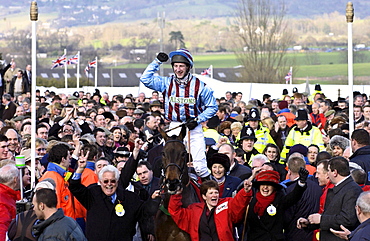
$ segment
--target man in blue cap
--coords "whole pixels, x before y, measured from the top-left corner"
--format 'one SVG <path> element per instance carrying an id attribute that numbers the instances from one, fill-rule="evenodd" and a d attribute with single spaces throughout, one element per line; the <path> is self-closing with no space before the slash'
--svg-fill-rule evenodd
<path id="1" fill-rule="evenodd" d="M 170 128 L 178 126 L 185 122 L 190 132 L 190 150 L 193 160 L 194 167 L 197 174 L 202 178 L 207 178 L 210 174 L 207 167 L 204 138 L 202 128 L 200 124 L 214 116 L 218 109 L 213 92 L 206 84 L 191 74 L 190 71 L 193 66 L 193 58 L 190 52 L 185 49 L 180 49 L 170 53 L 169 56 L 165 53 L 159 53 L 154 61 L 148 65 L 140 80 L 146 87 L 163 93 L 164 102 L 165 118 L 171 122 Z M 167 77 L 155 75 L 162 63 L 166 62 L 170 58 L 174 75 Z M 180 127 L 176 130 L 180 131 Z M 175 133 L 167 133 L 170 135 Z M 186 136 L 184 140 L 188 140 Z"/>

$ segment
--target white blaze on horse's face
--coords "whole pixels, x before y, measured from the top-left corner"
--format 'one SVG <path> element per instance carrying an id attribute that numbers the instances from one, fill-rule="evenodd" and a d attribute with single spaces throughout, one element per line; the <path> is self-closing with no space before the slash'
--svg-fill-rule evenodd
<path id="1" fill-rule="evenodd" d="M 209 209 L 211 209 L 217 206 L 219 198 L 219 191 L 217 189 L 213 188 L 209 188 L 207 191 L 206 195 L 203 194 L 202 197 L 205 201 Z"/>

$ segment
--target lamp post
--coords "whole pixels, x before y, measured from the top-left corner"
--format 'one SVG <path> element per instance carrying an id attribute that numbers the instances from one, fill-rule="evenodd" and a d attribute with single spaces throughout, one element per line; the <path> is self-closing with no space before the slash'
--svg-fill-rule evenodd
<path id="1" fill-rule="evenodd" d="M 36 69 L 37 65 L 36 60 L 36 22 L 38 19 L 38 9 L 36 1 L 32 1 L 30 8 L 30 19 L 32 23 L 32 52 L 31 50 L 32 56 L 32 69 L 33 71 L 31 83 L 31 110 L 32 108 L 31 117 L 32 122 L 31 129 L 31 187 L 34 187 L 35 183 L 35 173 L 36 167 L 35 163 L 36 141 L 36 79 L 37 73 Z"/>
<path id="2" fill-rule="evenodd" d="M 352 2 L 348 2 L 346 8 L 346 17 L 348 25 L 348 76 L 349 98 L 349 129 L 350 135 L 349 133 L 350 137 L 354 130 L 354 114 L 353 116 L 354 110 L 353 89 L 353 52 L 352 31 L 352 27 L 354 15 L 354 10 Z"/>

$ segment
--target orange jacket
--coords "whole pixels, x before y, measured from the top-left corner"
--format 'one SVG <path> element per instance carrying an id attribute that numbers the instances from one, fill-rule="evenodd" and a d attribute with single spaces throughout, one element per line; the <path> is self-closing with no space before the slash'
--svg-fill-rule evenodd
<path id="1" fill-rule="evenodd" d="M 55 163 L 49 162 L 47 170 L 40 180 L 41 181 L 47 178 L 50 178 L 54 180 L 56 184 L 56 192 L 58 201 L 57 208 L 62 208 L 65 215 L 70 217 L 74 219 L 82 217 L 81 215 L 75 215 L 83 211 L 79 210 L 82 206 L 78 201 L 72 194 L 68 188 L 69 185 L 68 180 L 68 175 L 69 173 L 64 170 L 61 166 Z"/>
<path id="2" fill-rule="evenodd" d="M 85 168 L 81 176 L 81 182 L 84 186 L 88 187 L 90 185 L 98 182 L 98 177 L 96 173 L 91 169 L 89 168 Z M 92 162 L 88 162 L 88 164 L 89 166 L 89 163 L 93 163 Z M 95 166 L 95 163 L 94 164 Z"/>

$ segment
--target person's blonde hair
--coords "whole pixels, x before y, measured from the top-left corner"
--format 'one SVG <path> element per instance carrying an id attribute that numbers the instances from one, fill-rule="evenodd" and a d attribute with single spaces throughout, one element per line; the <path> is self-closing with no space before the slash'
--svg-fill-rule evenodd
<path id="1" fill-rule="evenodd" d="M 271 117 L 267 117 L 265 118 L 261 121 L 263 125 L 264 126 L 265 126 L 270 130 L 272 130 L 274 127 L 275 122 L 274 121 Z"/>
<path id="2" fill-rule="evenodd" d="M 241 130 L 243 127 L 241 123 L 239 122 L 233 122 L 230 127 L 231 130 L 237 129 Z"/>

